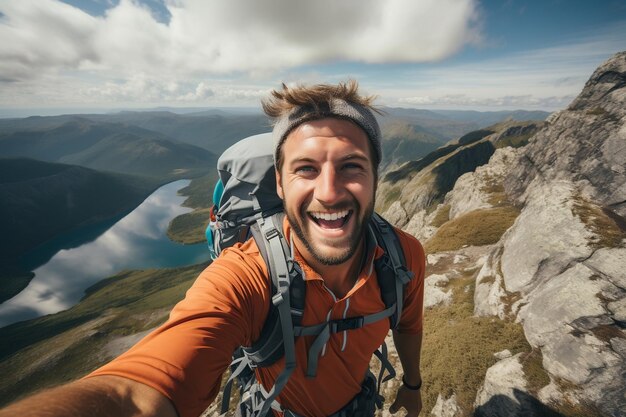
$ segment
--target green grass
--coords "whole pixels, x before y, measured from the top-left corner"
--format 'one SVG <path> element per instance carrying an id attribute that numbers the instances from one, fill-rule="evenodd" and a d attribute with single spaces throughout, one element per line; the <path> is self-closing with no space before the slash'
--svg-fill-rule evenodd
<path id="1" fill-rule="evenodd" d="M 175 242 L 186 244 L 191 244 L 200 243 L 206 241 L 205 232 L 207 226 L 209 222 L 209 208 L 213 204 L 212 199 L 213 190 L 217 179 L 217 171 L 199 178 L 193 179 L 188 186 L 180 190 L 178 193 L 187 197 L 183 205 L 194 209 L 194 211 L 178 216 L 170 222 L 167 233 L 168 237 Z"/>
<path id="2" fill-rule="evenodd" d="M 189 185 L 183 189 L 179 190 L 179 194 L 188 197 L 182 205 L 196 209 L 205 208 L 209 208 L 213 203 L 212 198 L 214 187 L 218 179 L 217 170 L 201 177 L 192 179 Z"/>
<path id="3" fill-rule="evenodd" d="M 424 342 L 422 350 L 422 375 L 425 382 L 423 390 L 423 410 L 432 410 L 439 394 L 447 398 L 455 393 L 463 416 L 471 416 L 477 391 L 483 382 L 486 370 L 498 361 L 493 354 L 508 348 L 513 354 L 532 351 L 525 338 L 522 326 L 511 321 L 503 321 L 495 317 L 473 317 L 474 278 L 476 271 L 468 271 L 464 276 L 450 280 L 445 287 L 453 292 L 453 301 L 447 306 L 438 306 L 425 311 L 424 322 Z"/>
<path id="4" fill-rule="evenodd" d="M 394 186 L 388 191 L 384 197 L 383 207 L 381 211 L 382 212 L 386 211 L 391 205 L 401 197 L 401 187 L 397 186 Z"/>
<path id="5" fill-rule="evenodd" d="M 596 107 L 594 108 L 589 110 L 588 109 L 586 113 L 589 115 L 603 115 L 607 113 L 607 111 L 601 107 Z"/>
<path id="6" fill-rule="evenodd" d="M 520 361 L 522 364 L 523 370 L 527 380 L 527 388 L 531 394 L 537 394 L 539 390 L 549 384 L 550 380 L 549 376 L 543 367 L 543 357 L 540 349 L 534 347 L 530 352 L 526 352 L 520 357 Z"/>
<path id="7" fill-rule="evenodd" d="M 508 197 L 505 191 L 502 178 L 492 177 L 487 177 L 484 184 L 481 188 L 481 192 L 488 194 L 488 203 L 494 207 L 498 207 L 509 206 L 511 205 L 509 201 Z"/>
<path id="8" fill-rule="evenodd" d="M 488 209 L 481 209 L 470 212 L 454 219 L 441 226 L 435 235 L 428 240 L 425 244 L 425 249 L 427 253 L 434 253 L 444 251 L 457 250 L 465 246 L 479 246 L 497 243 L 502 235 L 513 223 L 519 214 L 519 210 L 513 207 L 497 207 Z"/>
<path id="9" fill-rule="evenodd" d="M 209 221 L 210 209 L 199 209 L 192 212 L 181 215 L 172 220 L 169 225 L 167 232 L 168 237 L 174 241 L 185 244 L 194 244 L 204 242 L 206 241 L 205 231 Z"/>

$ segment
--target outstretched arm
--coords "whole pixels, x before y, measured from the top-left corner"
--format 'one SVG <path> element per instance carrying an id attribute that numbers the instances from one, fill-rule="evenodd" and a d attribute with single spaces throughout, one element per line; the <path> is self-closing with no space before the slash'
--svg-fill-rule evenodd
<path id="1" fill-rule="evenodd" d="M 125 378 L 113 376 L 97 376 L 91 378 L 79 380 L 63 386 L 44 391 L 0 410 L 0 417 L 26 416 L 31 417 L 55 417 L 78 416 L 101 417 L 115 416 L 124 417 L 154 416 L 165 417 L 177 417 L 177 413 L 169 400 L 159 392 L 152 388 L 140 383 Z"/>
<path id="2" fill-rule="evenodd" d="M 404 374 L 403 377 L 407 384 L 414 386 L 421 385 L 422 381 L 420 370 L 420 358 L 422 339 L 422 333 L 410 334 L 403 334 L 393 330 L 394 343 L 400 359 Z M 407 417 L 418 417 L 422 407 L 421 390 L 411 390 L 403 385 L 397 391 L 396 398 L 390 409 L 390 413 L 395 413 L 402 407 L 406 409 L 407 413 Z"/>

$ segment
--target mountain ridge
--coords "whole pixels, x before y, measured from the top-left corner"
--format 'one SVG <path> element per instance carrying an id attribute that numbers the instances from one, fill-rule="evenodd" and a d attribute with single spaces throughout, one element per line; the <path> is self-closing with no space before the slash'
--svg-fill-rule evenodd
<path id="1" fill-rule="evenodd" d="M 61 123 L 52 127 L 37 127 L 32 130 L 24 129 L 0 134 L 0 155 L 7 157 L 24 157 L 37 159 L 49 162 L 64 162 L 102 170 L 159 177 L 166 180 L 203 175 L 210 170 L 216 161 L 216 156 L 207 150 L 183 143 L 179 143 L 165 135 L 136 126 L 119 123 L 95 122 L 86 118 L 73 116 L 68 118 L 60 118 Z M 129 156 L 133 156 L 133 161 L 128 160 Z"/>
<path id="2" fill-rule="evenodd" d="M 426 388 L 423 394 L 425 409 L 436 416 L 538 416 L 549 415 L 626 416 L 626 331 L 626 228 L 626 145 L 626 52 L 621 52 L 598 67 L 572 105 L 533 128 L 512 122 L 479 141 L 489 141 L 497 148 L 488 162 L 458 177 L 452 189 L 438 202 L 426 198 L 435 188 L 434 166 L 447 163 L 447 154 L 406 177 L 398 176 L 393 188 L 383 178 L 380 199 L 388 198 L 398 184 L 403 191 L 383 207 L 385 216 L 423 241 L 428 253 L 423 377 L 437 381 L 438 391 Z M 457 336 L 448 330 L 455 325 L 432 321 L 463 301 L 463 290 L 473 293 L 472 310 L 452 320 L 464 320 L 465 332 L 458 344 L 486 344 L 479 334 L 486 318 L 502 328 L 520 326 L 526 343 L 514 343 L 494 332 L 491 350 L 455 354 L 455 343 L 449 352 L 429 346 L 429 340 L 448 340 Z M 443 354 L 448 362 L 485 374 L 483 382 L 475 389 L 459 384 L 435 364 Z M 478 243 L 477 234 L 486 232 L 486 238 Z M 465 358 L 470 356 L 474 369 Z"/>

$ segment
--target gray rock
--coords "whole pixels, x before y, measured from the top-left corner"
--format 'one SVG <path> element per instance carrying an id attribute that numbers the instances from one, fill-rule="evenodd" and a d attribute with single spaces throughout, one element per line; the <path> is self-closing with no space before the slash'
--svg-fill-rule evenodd
<path id="1" fill-rule="evenodd" d="M 461 410 L 457 403 L 456 396 L 454 393 L 450 398 L 444 400 L 444 398 L 439 394 L 436 401 L 435 405 L 431 411 L 430 415 L 437 417 L 457 417 L 463 415 Z"/>
<path id="2" fill-rule="evenodd" d="M 522 366 L 519 360 L 520 354 L 501 360 L 487 370 L 484 382 L 478 391 L 474 406 L 476 407 L 476 415 L 485 416 L 517 416 L 526 415 L 527 410 L 515 394 L 517 392 L 526 392 L 526 381 Z"/>
<path id="3" fill-rule="evenodd" d="M 495 353 L 494 356 L 496 359 L 501 360 L 509 358 L 513 356 L 511 352 L 507 349 L 503 350 L 503 351 Z"/>
<path id="4" fill-rule="evenodd" d="M 610 341 L 612 349 L 625 360 L 626 358 L 626 338 L 619 338 L 615 337 L 617 338 L 612 338 Z"/>
<path id="5" fill-rule="evenodd" d="M 457 181 L 452 191 L 447 194 L 444 203 L 450 205 L 450 218 L 452 219 L 471 211 L 483 208 L 489 208 L 494 205 L 490 202 L 491 195 L 489 191 L 493 185 L 502 182 L 516 159 L 519 152 L 512 148 L 508 147 L 497 150 L 490 159 L 488 164 L 479 167 L 473 172 L 467 173 L 461 176 Z"/>
<path id="6" fill-rule="evenodd" d="M 603 248 L 596 251 L 591 258 L 585 261 L 586 266 L 601 274 L 612 282 L 616 286 L 626 291 L 626 248 L 622 247 L 623 248 Z"/>
<path id="7" fill-rule="evenodd" d="M 612 315 L 614 320 L 621 323 L 626 324 L 626 296 L 616 301 L 611 302 L 607 304 L 607 308 Z"/>
<path id="8" fill-rule="evenodd" d="M 431 224 L 436 213 L 436 210 L 429 214 L 424 210 L 419 210 L 412 216 L 406 225 L 406 226 L 402 229 L 411 234 L 421 241 L 425 241 L 434 235 L 437 229 L 438 228 L 431 225 Z"/>
<path id="9" fill-rule="evenodd" d="M 552 278 L 536 289 L 527 298 L 528 304 L 520 309 L 519 317 L 522 321 L 527 339 L 533 346 L 540 347 L 543 355 L 543 366 L 549 374 L 578 386 L 577 399 L 597 404 L 601 408 L 607 410 L 616 409 L 626 391 L 623 376 L 626 372 L 626 367 L 622 356 L 615 348 L 621 348 L 620 344 L 607 343 L 595 337 L 594 332 L 599 325 L 608 326 L 612 321 L 608 316 L 602 300 L 596 296 L 612 285 L 609 281 L 595 278 L 594 272 L 581 263 L 577 263 L 562 274 Z"/>
<path id="10" fill-rule="evenodd" d="M 448 276 L 444 275 L 433 274 L 425 278 L 424 285 L 425 283 L 424 292 L 424 308 L 430 308 L 440 304 L 447 305 L 452 301 L 452 294 L 451 290 L 443 291 L 440 286 L 449 282 Z"/>
<path id="11" fill-rule="evenodd" d="M 395 201 L 385 212 L 383 216 L 390 222 L 395 225 L 402 225 L 406 224 L 408 217 L 407 213 L 404 209 L 400 201 Z"/>
<path id="12" fill-rule="evenodd" d="M 597 248 L 596 230 L 590 229 L 573 211 L 574 205 L 582 200 L 616 216 L 626 216 L 626 82 L 626 52 L 618 54 L 599 68 L 593 75 L 578 98 L 565 110 L 551 116 L 544 127 L 523 150 L 505 180 L 505 189 L 524 207 L 514 226 L 504 235 L 501 265 L 505 289 L 510 292 L 518 291 L 520 297 L 518 318 L 523 324 L 526 336 L 531 345 L 541 348 L 544 367 L 552 377 L 568 381 L 577 387 L 559 397 L 574 403 L 581 401 L 593 404 L 609 416 L 626 415 L 626 368 L 624 357 L 623 330 L 614 323 L 623 323 L 626 291 L 626 247 Z M 558 390 L 552 383 L 552 388 L 544 392 L 545 396 L 559 398 Z"/>
<path id="13" fill-rule="evenodd" d="M 523 322 L 527 338 L 532 346 L 548 346 L 555 338 L 557 339 L 573 331 L 572 323 L 582 317 L 593 317 L 607 315 L 601 300 L 594 295 L 598 293 L 608 284 L 601 280 L 592 280 L 593 272 L 581 264 L 577 264 L 562 274 L 552 278 L 534 292 L 528 299 L 528 304 L 520 310 L 519 317 Z M 573 382 L 574 380 L 562 375 L 558 375 Z M 558 361 L 558 353 L 553 360 Z"/>
<path id="14" fill-rule="evenodd" d="M 443 254 L 428 254 L 427 257 L 427 264 L 430 265 L 436 265 L 440 260 L 449 255 Z"/>
<path id="15" fill-rule="evenodd" d="M 497 255 L 502 248 L 498 246 L 487 258 L 484 263 L 476 278 L 474 297 L 474 314 L 477 316 L 497 316 L 503 319 L 506 315 L 505 306 L 501 300 L 506 294 L 503 288 L 503 280 L 502 276 L 498 271 L 499 258 Z"/>
<path id="16" fill-rule="evenodd" d="M 626 120 L 626 52 L 621 52 L 600 66 L 589 79 L 580 95 L 567 109 L 549 118 L 547 126 L 535 135 L 531 143 L 525 148 L 519 164 L 515 167 L 505 182 L 507 190 L 523 200 L 524 191 L 535 178 L 541 178 L 545 181 L 566 178 L 586 183 L 585 194 L 599 204 L 612 210 L 623 217 L 626 217 L 626 176 L 624 165 L 626 158 L 626 128 L 624 124 Z"/>
<path id="17" fill-rule="evenodd" d="M 501 360 L 487 370 L 484 383 L 479 389 L 475 402 L 475 411 L 473 415 L 479 417 L 535 417 L 560 416 L 555 411 L 527 391 L 526 377 L 519 359 L 521 354 Z M 556 389 L 550 399 L 561 398 L 559 393 Z"/>
<path id="18" fill-rule="evenodd" d="M 504 248 L 501 261 L 501 265 L 507 291 L 512 292 L 520 291 L 525 294 L 545 280 L 559 274 L 574 261 L 587 258 L 592 254 L 592 250 L 587 244 L 592 235 L 572 212 L 573 203 L 572 198 L 575 191 L 574 185 L 567 181 L 562 180 L 544 184 L 538 181 L 534 183 L 528 193 L 525 207 L 513 226 L 504 237 Z"/>

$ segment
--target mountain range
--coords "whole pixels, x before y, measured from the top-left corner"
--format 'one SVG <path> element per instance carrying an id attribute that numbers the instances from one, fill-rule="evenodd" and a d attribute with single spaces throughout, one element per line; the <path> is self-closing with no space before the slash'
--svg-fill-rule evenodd
<path id="1" fill-rule="evenodd" d="M 0 130 L 0 155 L 4 157 L 26 157 L 51 162 L 60 162 L 79 165 L 95 169 L 155 177 L 165 180 L 194 177 L 205 173 L 212 169 L 216 161 L 216 156 L 207 150 L 176 141 L 163 134 L 133 125 L 109 122 L 99 122 L 77 116 L 66 116 L 57 118 L 37 118 L 30 120 L 17 121 Z"/>
<path id="2" fill-rule="evenodd" d="M 41 117 L 35 116 L 18 119 L 0 119 L 0 156 L 25 156 L 49 160 L 54 156 L 80 151 L 107 136 L 117 134 L 136 137 L 166 140 L 197 146 L 217 155 L 241 138 L 271 130 L 268 119 L 260 113 L 239 112 L 231 110 L 210 110 L 180 114 L 164 110 L 154 111 L 127 111 L 110 114 L 88 114 Z M 381 122 L 383 136 L 391 142 L 386 145 L 390 158 L 384 165 L 396 164 L 410 159 L 398 160 L 397 156 L 402 154 L 414 144 L 419 151 L 413 149 L 409 156 L 415 158 L 423 156 L 449 140 L 457 138 L 466 133 L 506 119 L 521 120 L 544 120 L 550 113 L 521 111 L 489 112 L 433 111 L 416 109 L 382 108 Z M 64 138 L 70 136 L 65 140 L 73 140 L 68 149 L 58 148 L 59 135 Z M 46 152 L 53 150 L 50 156 Z"/>

